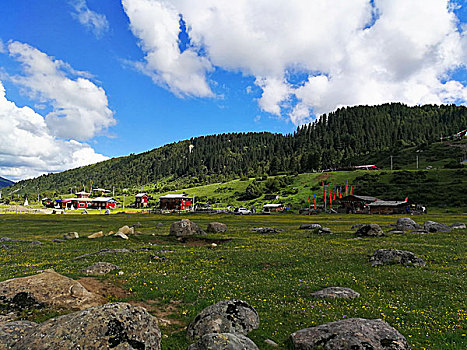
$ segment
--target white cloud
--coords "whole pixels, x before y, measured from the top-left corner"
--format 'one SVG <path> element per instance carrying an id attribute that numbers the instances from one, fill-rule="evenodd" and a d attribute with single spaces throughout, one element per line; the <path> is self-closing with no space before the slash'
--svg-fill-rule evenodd
<path id="1" fill-rule="evenodd" d="M 12 81 L 26 88 L 29 92 L 32 98 L 37 99 L 39 103 L 48 103 L 53 107 L 53 111 L 44 118 L 48 128 L 55 136 L 80 140 L 88 139 L 103 132 L 109 127 L 115 124 L 113 113 L 109 108 L 106 94 L 103 88 L 97 86 L 89 80 L 90 74 L 85 72 L 76 71 L 67 64 L 48 55 L 26 44 L 12 41 L 8 46 L 10 55 L 22 63 L 25 75 L 9 77 Z M 75 79 L 68 77 L 68 75 L 78 75 Z"/>
<path id="2" fill-rule="evenodd" d="M 410 104 L 466 102 L 467 88 L 449 77 L 449 72 L 460 67 L 466 68 L 467 46 L 465 33 L 458 30 L 458 21 L 449 0 L 376 0 L 372 3 L 367 0 L 349 0 L 336 2 L 325 0 L 197 0 L 122 0 L 133 32 L 140 40 L 142 49 L 146 55 L 142 69 L 158 83 L 166 86 L 178 95 L 213 96 L 207 81 L 208 73 L 215 67 L 255 77 L 256 85 L 264 91 L 258 102 L 263 111 L 277 115 L 287 115 L 296 124 L 308 122 L 311 114 L 317 115 L 331 111 L 339 107 L 361 104 L 376 104 L 394 101 Z M 191 46 L 181 54 L 179 48 L 180 14 L 186 23 Z M 305 77 L 297 81 L 291 78 L 294 74 Z"/>
<path id="3" fill-rule="evenodd" d="M 58 139 L 51 134 L 45 119 L 29 107 L 17 107 L 14 102 L 8 100 L 5 95 L 5 89 L 0 81 L 0 175 L 13 180 L 17 180 L 34 177 L 45 173 L 61 171 L 101 161 L 109 158 L 95 152 L 89 145 L 73 140 L 64 140 Z"/>
<path id="4" fill-rule="evenodd" d="M 97 38 L 101 38 L 109 28 L 109 24 L 104 14 L 99 14 L 89 9 L 87 5 L 86 0 L 70 0 L 70 3 L 73 7 L 75 11 L 73 15 L 77 20 L 89 30 L 92 31 Z"/>
<path id="5" fill-rule="evenodd" d="M 151 77 L 155 83 L 165 85 L 174 93 L 180 96 L 184 95 L 202 97 L 209 97 L 213 94 L 206 80 L 206 73 L 211 70 L 211 65 L 207 59 L 197 54 L 196 48 L 191 47 L 181 52 L 178 46 L 178 37 L 180 30 L 180 17 L 176 9 L 166 2 L 142 0 L 122 0 L 123 5 L 131 23 L 131 31 L 140 39 L 141 47 L 146 54 L 144 63 L 137 64 L 140 70 Z"/>

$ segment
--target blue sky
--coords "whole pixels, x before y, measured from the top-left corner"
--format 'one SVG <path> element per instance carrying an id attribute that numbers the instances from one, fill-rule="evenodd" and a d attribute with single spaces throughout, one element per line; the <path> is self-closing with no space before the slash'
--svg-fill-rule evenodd
<path id="1" fill-rule="evenodd" d="M 427 103 L 466 103 L 467 10 L 463 1 L 451 2 L 440 0 L 382 0 L 378 1 L 350 0 L 336 6 L 330 1 L 280 0 L 237 1 L 141 0 L 4 0 L 0 9 L 0 81 L 6 94 L 0 100 L 0 175 L 15 180 L 70 168 L 116 156 L 138 153 L 172 142 L 206 134 L 250 131 L 293 132 L 297 126 L 342 106 L 398 101 L 413 105 Z"/>

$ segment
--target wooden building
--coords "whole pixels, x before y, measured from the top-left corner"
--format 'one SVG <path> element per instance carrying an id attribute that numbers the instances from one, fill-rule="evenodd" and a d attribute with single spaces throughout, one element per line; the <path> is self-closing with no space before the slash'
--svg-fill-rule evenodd
<path id="1" fill-rule="evenodd" d="M 137 193 L 139 194 L 135 195 L 135 207 L 138 208 L 144 208 L 148 206 L 148 204 L 149 196 L 145 193 Z"/>
<path id="2" fill-rule="evenodd" d="M 351 195 L 340 198 L 338 202 L 341 206 L 339 211 L 347 213 L 352 213 L 356 214 L 361 213 L 369 213 L 369 204 L 378 201 L 378 199 L 374 197 L 369 196 Z"/>
<path id="3" fill-rule="evenodd" d="M 56 200 L 56 207 L 63 209 L 69 210 L 86 209 L 115 209 L 117 202 L 115 199 L 108 197 L 98 197 L 93 199 L 91 198 L 69 198 L 61 200 Z"/>
<path id="4" fill-rule="evenodd" d="M 76 198 L 89 198 L 90 195 L 91 194 L 84 191 L 80 191 L 82 192 L 78 192 L 74 194 L 78 197 Z"/>
<path id="5" fill-rule="evenodd" d="M 190 210 L 192 206 L 192 198 L 188 196 L 185 194 L 166 194 L 168 195 L 161 196 L 159 197 L 160 201 L 160 209 L 163 210 Z"/>
<path id="6" fill-rule="evenodd" d="M 263 207 L 262 213 L 263 213 L 282 212 L 285 208 L 283 204 L 264 204 Z"/>
<path id="7" fill-rule="evenodd" d="M 379 200 L 368 204 L 370 214 L 406 214 L 410 211 L 408 202 L 404 201 L 387 201 Z"/>

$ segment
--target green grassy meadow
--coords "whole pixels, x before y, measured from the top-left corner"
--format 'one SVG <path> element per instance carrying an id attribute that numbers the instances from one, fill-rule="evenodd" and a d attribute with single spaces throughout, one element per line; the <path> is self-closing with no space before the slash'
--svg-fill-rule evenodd
<path id="1" fill-rule="evenodd" d="M 249 302 L 260 314 L 260 327 L 248 335 L 262 349 L 272 349 L 263 340 L 270 338 L 284 347 L 290 333 L 303 328 L 351 317 L 378 318 L 385 320 L 405 336 L 414 349 L 467 349 L 467 230 L 458 230 L 448 233 L 390 235 L 378 238 L 355 238 L 352 224 L 373 222 L 383 225 L 395 222 L 399 216 L 334 215 L 301 216 L 292 214 L 235 216 L 231 215 L 156 215 L 150 214 L 68 215 L 0 215 L 0 236 L 24 240 L 3 242 L 12 247 L 0 250 L 0 280 L 31 275 L 48 268 L 75 279 L 84 277 L 80 270 L 101 260 L 119 265 L 124 274 L 111 273 L 97 279 L 122 288 L 127 293 L 123 296 L 109 296 L 109 301 L 128 301 L 145 305 L 154 315 L 171 321 L 161 324 L 163 349 L 186 349 L 185 327 L 204 307 L 226 298 L 237 298 Z M 378 248 L 394 248 L 413 251 L 428 263 L 425 267 L 384 266 L 372 268 L 368 261 L 371 254 Z M 170 223 L 188 217 L 204 229 L 210 221 L 219 221 L 228 225 L 228 233 L 211 234 L 182 242 L 168 236 Z M 349 287 L 360 293 L 362 297 L 352 300 L 329 300 L 313 299 L 310 293 L 328 286 Z M 90 240 L 85 236 L 100 230 L 106 232 L 140 222 L 140 233 L 126 241 L 111 236 Z M 448 224 L 467 221 L 465 215 L 439 212 L 413 218 L 418 222 L 432 220 Z M 151 246 L 152 250 L 74 259 L 79 256 L 106 248 L 138 248 Z M 298 228 L 300 224 L 317 222 L 332 229 L 334 235 L 321 236 Z M 51 239 L 60 238 L 68 231 L 77 231 L 82 238 L 54 244 Z M 277 228 L 280 232 L 273 234 L 258 234 L 247 229 L 265 226 Z M 30 245 L 27 241 L 41 240 L 42 245 Z M 151 254 L 168 259 L 150 259 Z"/>

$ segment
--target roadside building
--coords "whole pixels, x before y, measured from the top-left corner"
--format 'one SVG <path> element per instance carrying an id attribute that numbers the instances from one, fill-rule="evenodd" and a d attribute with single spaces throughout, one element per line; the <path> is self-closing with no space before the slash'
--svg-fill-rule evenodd
<path id="1" fill-rule="evenodd" d="M 387 201 L 379 200 L 368 204 L 370 214 L 402 214 L 409 213 L 410 209 L 409 208 L 409 204 L 405 201 Z"/>
<path id="2" fill-rule="evenodd" d="M 78 197 L 76 198 L 89 198 L 90 195 L 91 194 L 84 191 L 80 191 L 82 192 L 78 192 L 74 194 Z"/>
<path id="3" fill-rule="evenodd" d="M 98 197 L 93 199 L 92 200 L 92 208 L 99 209 L 114 209 L 116 206 L 117 202 L 114 198 L 106 197 Z"/>
<path id="4" fill-rule="evenodd" d="M 264 206 L 263 204 L 263 208 L 262 213 L 282 212 L 285 208 L 283 204 L 265 204 Z"/>
<path id="5" fill-rule="evenodd" d="M 167 194 L 159 197 L 160 202 L 160 206 L 159 206 L 161 210 L 190 210 L 192 206 L 192 198 L 184 194 Z"/>
<path id="6" fill-rule="evenodd" d="M 368 205 L 379 200 L 374 197 L 370 196 L 349 195 L 339 199 L 340 206 L 339 211 L 347 213 L 352 213 L 356 214 L 361 213 L 368 213 L 369 211 Z"/>
<path id="7" fill-rule="evenodd" d="M 52 199 L 45 197 L 47 198 L 42 198 L 41 203 L 42 201 L 42 205 L 48 208 L 53 208 L 54 206 L 54 201 Z"/>
<path id="8" fill-rule="evenodd" d="M 145 193 L 137 193 L 139 194 L 135 195 L 135 207 L 138 208 L 144 208 L 148 206 L 148 204 L 149 196 Z"/>

